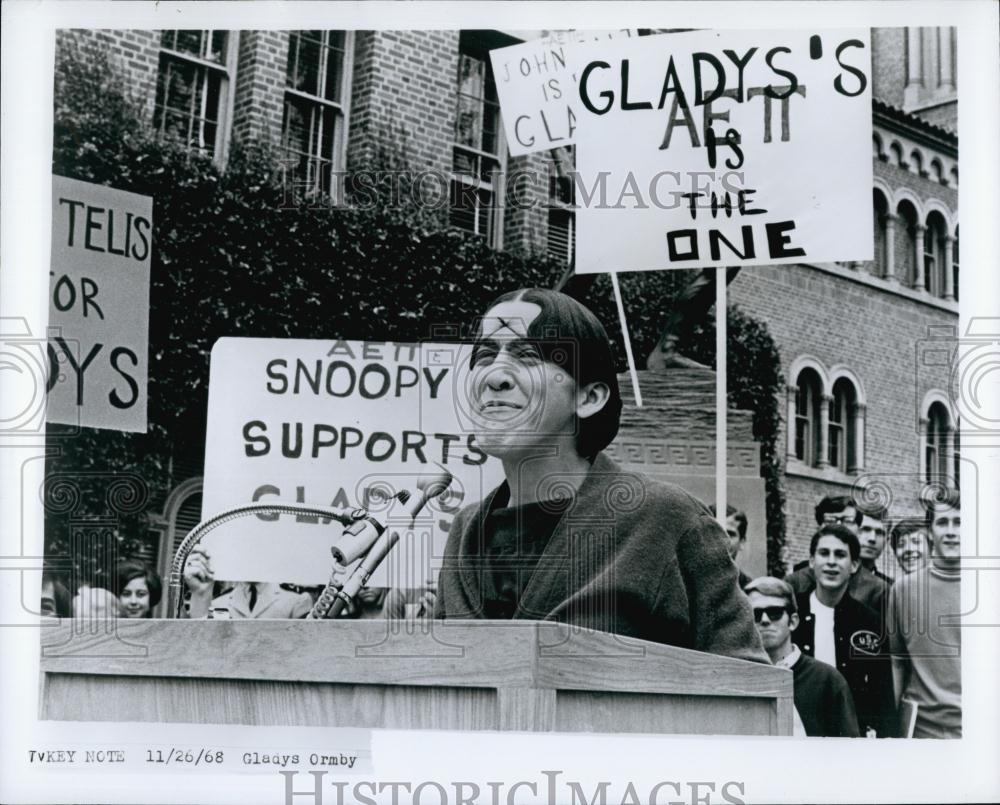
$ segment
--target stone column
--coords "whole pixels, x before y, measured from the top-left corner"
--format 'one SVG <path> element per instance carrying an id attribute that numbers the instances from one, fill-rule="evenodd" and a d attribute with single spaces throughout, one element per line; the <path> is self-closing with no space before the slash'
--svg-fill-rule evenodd
<path id="1" fill-rule="evenodd" d="M 914 261 L 914 273 L 913 288 L 919 292 L 925 291 L 925 281 L 923 251 L 926 227 L 918 222 L 915 228 Z"/>
<path id="2" fill-rule="evenodd" d="M 829 428 L 829 408 L 834 399 L 830 396 L 825 394 L 821 398 L 819 415 L 819 431 L 818 448 L 819 454 L 815 465 L 820 468 L 824 468 L 829 466 L 829 436 L 828 432 Z"/>
<path id="3" fill-rule="evenodd" d="M 884 278 L 891 283 L 896 281 L 895 273 L 894 256 L 895 224 L 898 218 L 895 214 L 890 213 L 886 215 L 886 244 Z"/>
<path id="4" fill-rule="evenodd" d="M 909 27 L 906 29 L 907 41 L 906 56 L 907 70 L 906 84 L 904 90 L 904 106 L 909 107 L 917 103 L 922 83 L 922 46 L 921 27 Z"/>
<path id="5" fill-rule="evenodd" d="M 943 269 L 944 285 L 944 299 L 951 301 L 955 299 L 953 263 L 953 248 L 954 240 L 948 233 L 944 237 L 943 259 L 944 263 Z"/>
<path id="6" fill-rule="evenodd" d="M 939 77 L 942 88 L 954 89 L 955 85 L 952 63 L 952 29 L 948 27 L 940 27 L 937 29 L 939 40 L 939 57 L 940 61 L 939 70 Z"/>

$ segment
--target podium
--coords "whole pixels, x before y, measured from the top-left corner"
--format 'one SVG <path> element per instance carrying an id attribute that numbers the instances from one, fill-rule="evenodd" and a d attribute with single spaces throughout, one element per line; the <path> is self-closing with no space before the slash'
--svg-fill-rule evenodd
<path id="1" fill-rule="evenodd" d="M 375 620 L 310 621 L 300 620 L 243 621 L 123 620 L 101 622 L 98 635 L 83 631 L 84 623 L 67 620 L 42 622 L 40 718 L 57 720 L 167 722 L 259 725 L 345 726 L 369 728 L 744 735 L 792 735 L 792 672 L 770 666 L 548 622 L 516 621 L 462 621 L 410 622 Z"/>

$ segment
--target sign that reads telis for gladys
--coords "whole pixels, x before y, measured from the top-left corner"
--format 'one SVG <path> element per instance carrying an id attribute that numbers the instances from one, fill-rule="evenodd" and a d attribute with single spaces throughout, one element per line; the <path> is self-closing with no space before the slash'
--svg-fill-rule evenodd
<path id="1" fill-rule="evenodd" d="M 222 338 L 212 350 L 202 517 L 253 502 L 282 502 L 368 508 L 375 518 L 399 530 L 401 539 L 391 563 L 392 584 L 421 586 L 434 557 L 441 557 L 451 521 L 461 507 L 479 500 L 502 480 L 502 467 L 477 447 L 464 401 L 464 380 L 470 347 L 454 344 L 421 345 L 371 342 L 282 339 Z M 319 584 L 328 580 L 332 565 L 330 549 L 343 530 L 339 524 L 305 516 L 267 514 L 243 517 L 210 533 L 205 540 L 217 579 Z M 415 489 L 419 476 L 436 473 L 438 463 L 454 476 L 448 491 L 428 503 L 408 535 L 408 524 L 394 520 L 392 494 Z M 371 584 L 384 587 L 388 565 L 384 565 Z"/>
<path id="2" fill-rule="evenodd" d="M 569 68 L 568 51 L 579 43 L 631 37 L 633 32 L 628 29 L 606 31 L 586 30 L 552 32 L 541 38 L 489 51 L 509 155 L 518 156 L 572 144 L 575 140 L 577 94 L 576 77 Z M 463 81 L 476 79 L 475 74 L 471 73 Z"/>
<path id="3" fill-rule="evenodd" d="M 731 265 L 755 265 L 873 259 L 870 50 L 868 29 L 810 31 L 700 31 L 576 45 L 569 53 L 572 69 L 578 76 L 576 272 L 583 273 Z"/>
<path id="4" fill-rule="evenodd" d="M 48 422 L 145 433 L 147 426 L 148 326 L 152 233 L 152 198 L 89 183 L 53 176 L 49 322 L 50 328 L 47 415 Z"/>

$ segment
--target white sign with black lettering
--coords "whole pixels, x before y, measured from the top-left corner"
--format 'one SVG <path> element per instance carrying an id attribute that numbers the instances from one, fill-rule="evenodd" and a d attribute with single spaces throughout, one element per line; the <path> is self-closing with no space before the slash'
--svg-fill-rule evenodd
<path id="1" fill-rule="evenodd" d="M 324 506 L 367 507 L 375 518 L 400 530 L 401 540 L 391 560 L 371 582 L 376 586 L 420 586 L 443 551 L 449 525 L 459 509 L 482 498 L 503 479 L 501 465 L 477 448 L 466 411 L 464 373 L 471 347 L 465 345 L 283 339 L 221 338 L 212 349 L 202 517 L 253 502 L 292 502 Z M 330 549 L 342 530 L 339 524 L 308 516 L 261 514 L 239 519 L 209 534 L 204 541 L 217 579 L 318 584 L 328 580 L 332 565 Z M 436 473 L 439 464 L 454 476 L 446 493 L 428 503 L 411 531 L 395 517 L 392 496 L 402 490 L 414 490 L 419 476 Z"/>
<path id="2" fill-rule="evenodd" d="M 147 431 L 148 324 L 152 238 L 152 198 L 85 182 L 53 175 L 49 324 L 50 329 L 47 416 L 48 422 L 135 432 Z"/>
<path id="3" fill-rule="evenodd" d="M 572 144 L 575 140 L 577 94 L 576 77 L 568 67 L 568 51 L 578 43 L 631 37 L 634 32 L 628 29 L 602 31 L 586 30 L 552 32 L 545 37 L 489 51 L 509 155 L 518 156 Z"/>
<path id="4" fill-rule="evenodd" d="M 576 272 L 583 273 L 740 265 L 746 266 L 873 259 L 871 54 L 868 29 L 846 30 L 698 31 L 576 45 L 568 52 L 570 68 L 579 77 L 577 107 Z"/>

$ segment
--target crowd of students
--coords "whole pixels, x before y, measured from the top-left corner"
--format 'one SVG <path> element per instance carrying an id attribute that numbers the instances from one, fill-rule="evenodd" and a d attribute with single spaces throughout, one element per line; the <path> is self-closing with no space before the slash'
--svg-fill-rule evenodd
<path id="1" fill-rule="evenodd" d="M 887 541 L 885 512 L 861 510 L 850 497 L 826 497 L 816 506 L 817 531 L 811 536 L 810 557 L 783 580 L 764 576 L 745 584 L 761 639 L 773 663 L 793 670 L 797 729 L 807 735 L 836 736 L 961 738 L 960 529 L 960 494 L 954 491 L 926 503 L 925 522 L 900 522 L 891 529 L 890 542 L 902 575 L 895 579 L 875 567 Z"/>

